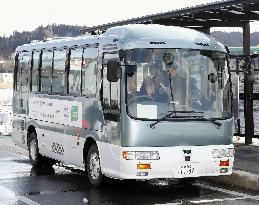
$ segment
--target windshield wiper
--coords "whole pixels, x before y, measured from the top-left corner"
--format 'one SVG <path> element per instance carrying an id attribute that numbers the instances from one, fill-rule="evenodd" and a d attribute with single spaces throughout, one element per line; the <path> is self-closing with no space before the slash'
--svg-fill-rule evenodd
<path id="1" fill-rule="evenodd" d="M 183 113 L 198 113 L 202 114 L 205 112 L 199 111 L 195 111 L 191 110 L 189 111 L 172 111 L 170 112 Z"/>
<path id="2" fill-rule="evenodd" d="M 149 124 L 150 128 L 155 129 L 155 125 L 164 120 L 167 118 L 173 117 L 182 118 L 187 118 L 189 117 L 198 119 L 211 122 L 211 123 L 215 125 L 218 130 L 222 124 L 223 123 L 218 122 L 217 119 L 209 119 L 199 115 L 199 116 L 192 115 L 186 116 L 172 116 L 172 114 L 181 113 L 204 113 L 204 112 L 188 111 L 169 111 L 169 113 L 163 117 L 157 120 L 153 123 Z"/>
<path id="3" fill-rule="evenodd" d="M 176 111 L 169 111 L 169 113 L 163 117 L 159 119 L 158 119 L 153 123 L 149 124 L 149 127 L 153 129 L 155 128 L 155 125 L 167 118 L 174 117 L 171 115 L 176 113 Z M 176 116 L 177 115 L 173 116 L 176 117 Z"/>
<path id="4" fill-rule="evenodd" d="M 203 116 L 183 116 L 186 117 L 192 117 L 198 119 L 205 120 L 210 122 L 215 125 L 218 130 L 222 124 L 223 123 L 218 122 L 217 119 L 210 119 L 206 118 Z M 199 112 L 197 113 L 201 113 L 203 112 Z"/>
<path id="5" fill-rule="evenodd" d="M 189 116 L 176 116 L 176 113 L 203 113 L 205 112 L 193 111 L 176 111 L 174 106 L 174 110 L 168 111 L 169 113 L 163 117 L 157 120 L 153 123 L 149 124 L 150 128 L 154 129 L 155 127 L 155 125 L 164 120 L 167 118 L 173 117 L 172 114 L 174 114 L 175 119 L 176 117 L 178 118 L 193 117 L 194 116 Z M 204 117 L 202 116 L 195 116 L 194 117 Z"/>

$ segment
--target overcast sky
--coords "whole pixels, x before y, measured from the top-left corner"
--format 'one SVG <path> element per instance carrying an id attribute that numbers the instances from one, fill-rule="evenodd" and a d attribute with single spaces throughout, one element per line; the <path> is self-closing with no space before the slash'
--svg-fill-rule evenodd
<path id="1" fill-rule="evenodd" d="M 22 31 L 31 31 L 41 25 L 45 25 L 54 23 L 61 24 L 87 26 L 92 26 L 135 17 L 178 9 L 208 3 L 215 2 L 215 0 L 158 0 L 80 0 L 2 0 L 1 3 L 0 19 L 1 24 L 0 35 L 4 35 L 8 36 L 13 33 L 14 30 L 21 32 Z M 259 30 L 258 24 L 251 24 L 251 31 Z M 228 29 L 223 29 L 227 31 L 233 31 Z"/>

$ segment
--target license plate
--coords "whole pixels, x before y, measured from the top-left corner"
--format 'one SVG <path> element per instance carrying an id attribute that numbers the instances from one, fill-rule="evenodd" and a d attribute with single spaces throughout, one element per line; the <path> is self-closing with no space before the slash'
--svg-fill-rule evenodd
<path id="1" fill-rule="evenodd" d="M 179 174 L 187 176 L 185 175 L 192 175 L 193 174 L 195 170 L 193 166 L 190 164 L 183 164 L 185 165 L 181 165 L 180 170 L 178 172 Z"/>

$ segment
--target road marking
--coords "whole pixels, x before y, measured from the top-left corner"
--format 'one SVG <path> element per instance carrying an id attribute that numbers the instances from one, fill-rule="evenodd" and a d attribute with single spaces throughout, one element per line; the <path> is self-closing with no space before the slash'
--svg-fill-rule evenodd
<path id="1" fill-rule="evenodd" d="M 191 200 L 190 203 L 193 204 L 197 204 L 204 203 L 208 204 L 206 203 L 221 202 L 229 201 L 242 200 L 247 199 L 247 197 L 234 197 L 236 198 L 232 198 L 216 199 L 211 199 L 195 200 Z"/>
<path id="2" fill-rule="evenodd" d="M 28 205 L 40 205 L 40 204 L 29 199 L 23 196 L 16 196 L 17 199 L 22 202 L 27 204 Z"/>
<path id="3" fill-rule="evenodd" d="M 20 201 L 28 205 L 41 205 L 38 203 L 33 201 L 26 197 L 22 196 L 16 196 L 14 192 L 11 190 L 1 185 L 0 186 L 0 202 L 4 200 L 11 200 Z"/>
<path id="4" fill-rule="evenodd" d="M 196 204 L 201 203 L 221 202 L 226 201 L 243 200 L 248 199 L 252 199 L 257 201 L 259 200 L 259 196 L 255 195 L 254 196 L 252 195 L 247 194 L 238 192 L 237 191 L 233 191 L 222 188 L 217 187 L 208 185 L 206 184 L 198 183 L 193 184 L 203 188 L 209 189 L 215 191 L 226 193 L 237 197 L 233 198 L 231 198 L 217 199 L 205 200 L 207 199 L 201 200 L 194 200 L 189 202 Z"/>
<path id="5" fill-rule="evenodd" d="M 229 190 L 222 188 L 211 186 L 206 184 L 198 183 L 194 183 L 194 185 L 200 186 L 200 187 L 208 189 L 215 191 L 226 193 L 232 195 L 239 197 L 245 197 L 257 200 L 259 200 L 259 196 L 254 196 L 238 192 Z"/>

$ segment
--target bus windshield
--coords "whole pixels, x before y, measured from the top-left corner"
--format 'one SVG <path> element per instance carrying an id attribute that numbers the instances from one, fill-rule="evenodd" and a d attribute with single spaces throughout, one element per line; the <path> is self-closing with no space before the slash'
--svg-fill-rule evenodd
<path id="1" fill-rule="evenodd" d="M 129 116 L 133 118 L 155 120 L 163 118 L 166 116 L 171 119 L 175 118 L 188 119 L 200 118 L 205 119 L 220 119 L 231 118 L 231 95 L 229 77 L 225 53 L 216 51 L 183 49 L 135 49 L 126 51 L 125 63 L 127 70 L 127 65 L 133 65 L 137 68 L 131 73 L 126 75 L 126 83 L 127 95 L 126 99 L 127 105 L 127 109 Z M 170 118 L 170 111 L 174 114 Z"/>

